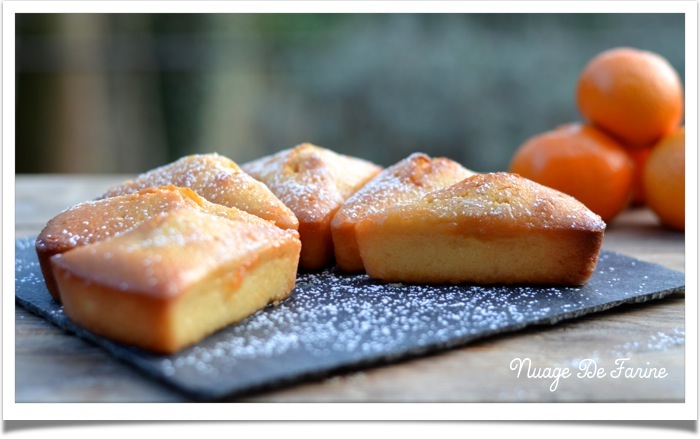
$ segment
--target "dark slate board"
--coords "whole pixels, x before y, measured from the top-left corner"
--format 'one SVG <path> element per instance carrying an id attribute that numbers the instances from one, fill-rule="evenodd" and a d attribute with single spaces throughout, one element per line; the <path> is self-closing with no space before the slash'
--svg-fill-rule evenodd
<path id="1" fill-rule="evenodd" d="M 36 256 L 33 239 L 16 240 L 16 302 L 31 312 L 43 317 L 54 324 L 102 347 L 115 357 L 199 400 L 214 400 L 277 387 L 353 369 L 383 364 L 466 344 L 491 335 L 514 331 L 533 325 L 552 324 L 627 303 L 642 302 L 684 291 L 684 273 L 607 251 L 602 251 L 595 273 L 587 285 L 579 288 L 524 287 L 428 286 L 380 283 L 363 275 L 343 275 L 332 269 L 312 274 L 300 274 L 293 295 L 278 306 L 266 308 L 238 324 L 232 325 L 173 356 L 159 356 L 107 340 L 75 325 L 63 313 L 62 307 L 52 300 L 45 287 Z"/>

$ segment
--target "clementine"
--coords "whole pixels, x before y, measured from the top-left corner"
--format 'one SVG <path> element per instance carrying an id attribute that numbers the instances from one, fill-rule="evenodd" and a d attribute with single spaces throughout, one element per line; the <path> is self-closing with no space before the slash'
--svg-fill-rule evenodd
<path id="1" fill-rule="evenodd" d="M 677 131 L 666 137 L 653 147 L 644 167 L 643 176 L 643 181 L 647 204 L 657 216 L 663 225 L 683 231 L 685 227 L 685 130 L 682 126 Z"/>
<path id="2" fill-rule="evenodd" d="M 578 80 L 576 95 L 578 109 L 584 119 L 606 131 L 630 148 L 647 147 L 677 129 L 683 118 L 683 89 L 678 73 L 665 58 L 655 53 L 626 47 L 622 47 L 605 51 L 594 57 L 583 69 Z"/>
<path id="3" fill-rule="evenodd" d="M 610 221 L 626 207 L 630 201 L 634 168 L 633 163 L 623 147 L 615 140 L 593 126 L 579 123 L 570 123 L 530 138 L 517 149 L 509 166 L 509 170 L 522 176 L 570 195 L 579 200 L 605 221 Z"/>
<path id="4" fill-rule="evenodd" d="M 627 151 L 633 161 L 634 165 L 632 200 L 631 202 L 633 206 L 641 206 L 645 204 L 645 198 L 643 182 L 643 170 L 647 159 L 651 152 L 651 146 L 638 149 L 628 149 Z"/>

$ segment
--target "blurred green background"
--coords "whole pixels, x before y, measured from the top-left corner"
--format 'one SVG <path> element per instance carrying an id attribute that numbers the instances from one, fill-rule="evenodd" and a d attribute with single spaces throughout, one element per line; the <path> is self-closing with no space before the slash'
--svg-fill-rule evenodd
<path id="1" fill-rule="evenodd" d="M 16 20 L 16 173 L 137 173 L 167 163 L 187 154 L 217 151 L 240 163 L 307 141 L 343 153 L 359 156 L 387 166 L 416 151 L 449 157 L 478 172 L 505 170 L 515 149 L 530 136 L 579 118 L 573 97 L 578 74 L 588 60 L 601 51 L 620 45 L 655 51 L 668 59 L 684 80 L 684 16 L 680 14 L 152 14 L 18 14 Z"/>

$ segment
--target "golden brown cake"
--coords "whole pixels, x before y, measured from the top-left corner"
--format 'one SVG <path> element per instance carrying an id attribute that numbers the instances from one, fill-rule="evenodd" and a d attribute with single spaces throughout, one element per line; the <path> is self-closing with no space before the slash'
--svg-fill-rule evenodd
<path id="1" fill-rule="evenodd" d="M 253 177 L 266 184 L 275 195 L 294 212 L 299 221 L 299 228 L 302 244 L 300 267 L 307 270 L 316 270 L 328 264 L 333 259 L 333 246 L 330 225 L 333 216 L 345 200 L 381 171 L 381 167 L 365 160 L 336 153 L 330 150 L 306 143 L 242 165 L 242 169 Z"/>
<path id="2" fill-rule="evenodd" d="M 296 231 L 281 229 L 265 221 L 245 219 L 249 214 L 234 220 L 193 209 L 180 209 L 155 217 L 116 237 L 81 247 L 53 256 L 51 260 L 66 315 L 80 326 L 109 339 L 153 352 L 167 354 L 175 352 L 230 324 L 240 321 L 268 305 L 287 298 L 294 287 L 301 244 Z"/>
<path id="3" fill-rule="evenodd" d="M 234 207 L 273 222 L 280 228 L 297 230 L 298 222 L 291 210 L 272 194 L 267 187 L 247 174 L 233 161 L 216 153 L 198 154 L 186 156 L 172 163 L 153 169 L 108 190 L 101 198 L 133 193 L 146 188 L 157 186 L 172 185 L 190 188 L 209 201 L 229 207 Z"/>
<path id="4" fill-rule="evenodd" d="M 388 208 L 383 213 L 357 225 L 357 238 L 361 256 L 367 272 L 371 277 L 393 282 L 424 283 L 582 285 L 590 278 L 596 265 L 606 224 L 595 214 L 574 198 L 516 175 L 507 173 L 475 174 L 447 188 L 432 192 L 413 202 Z"/>
<path id="5" fill-rule="evenodd" d="M 145 189 L 138 192 L 95 201 L 86 201 L 65 210 L 49 221 L 37 238 L 35 246 L 42 272 L 48 289 L 53 298 L 60 302 L 60 295 L 53 276 L 50 263 L 51 256 L 62 253 L 77 247 L 94 243 L 120 234 L 157 215 L 180 209 L 199 209 L 209 213 L 238 220 L 244 216 L 251 221 L 263 222 L 263 219 L 252 219 L 244 212 L 207 201 L 188 188 L 179 188 L 171 185 L 162 187 Z"/>
<path id="6" fill-rule="evenodd" d="M 422 153 L 414 153 L 383 171 L 346 200 L 334 216 L 331 225 L 331 229 L 336 263 L 343 270 L 349 272 L 359 272 L 364 270 L 357 243 L 355 231 L 356 224 L 380 213 L 388 207 L 415 200 L 429 192 L 449 186 L 460 181 L 474 173 L 452 160 L 445 158 L 432 158 Z"/>

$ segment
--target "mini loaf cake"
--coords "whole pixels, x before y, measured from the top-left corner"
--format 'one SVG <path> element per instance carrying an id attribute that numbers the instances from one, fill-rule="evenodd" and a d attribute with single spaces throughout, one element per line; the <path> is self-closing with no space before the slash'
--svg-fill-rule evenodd
<path id="1" fill-rule="evenodd" d="M 188 188 L 180 188 L 173 186 L 144 189 L 138 192 L 95 201 L 87 201 L 74 206 L 62 212 L 48 222 L 37 238 L 35 246 L 41 269 L 49 292 L 56 301 L 62 301 L 51 268 L 50 259 L 53 255 L 63 253 L 76 247 L 90 244 L 116 236 L 155 216 L 182 209 L 200 209 L 205 212 L 233 219 L 240 219 L 245 213 L 237 209 L 233 209 L 207 201 Z M 245 216 L 250 221 L 257 221 L 250 218 L 250 214 Z M 258 222 L 265 220 L 257 219 Z"/>
<path id="2" fill-rule="evenodd" d="M 596 265 L 606 224 L 599 217 L 574 198 L 516 175 L 507 173 L 476 174 L 449 187 L 429 193 L 414 202 L 390 207 L 380 214 L 358 224 L 356 228 L 360 253 L 367 273 L 372 277 L 392 282 L 427 283 L 526 284 L 575 286 L 584 284 L 591 276 Z"/>
<path id="3" fill-rule="evenodd" d="M 449 186 L 460 181 L 474 173 L 452 160 L 445 158 L 432 158 L 422 153 L 414 153 L 384 170 L 359 190 L 347 199 L 335 215 L 331 223 L 331 229 L 336 263 L 343 270 L 349 272 L 359 272 L 364 270 L 357 243 L 355 228 L 357 223 L 368 219 L 380 213 L 388 207 L 415 200 L 429 192 Z"/>
<path id="4" fill-rule="evenodd" d="M 242 169 L 253 177 L 266 184 L 275 195 L 294 212 L 299 221 L 299 228 L 302 244 L 300 267 L 307 270 L 314 270 L 324 267 L 333 259 L 333 246 L 330 225 L 333 216 L 345 200 L 381 171 L 381 167 L 365 160 L 336 153 L 327 149 L 306 143 L 254 161 L 243 165 Z"/>
<path id="5" fill-rule="evenodd" d="M 297 230 L 298 222 L 291 210 L 272 194 L 267 187 L 247 174 L 233 161 L 216 153 L 198 154 L 186 156 L 172 163 L 151 170 L 108 190 L 101 198 L 133 193 L 146 188 L 158 186 L 171 185 L 190 188 L 209 201 L 229 207 L 234 207 L 273 222 L 280 228 Z"/>
<path id="6" fill-rule="evenodd" d="M 269 304 L 287 298 L 295 283 L 301 243 L 295 230 L 283 230 L 242 211 L 239 219 L 230 219 L 193 209 L 180 209 L 156 216 L 115 237 L 84 246 L 53 256 L 51 260 L 66 315 L 80 326 L 109 339 L 153 352 L 167 354 L 175 352 L 230 324 L 240 321 Z"/>

